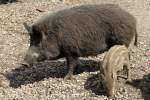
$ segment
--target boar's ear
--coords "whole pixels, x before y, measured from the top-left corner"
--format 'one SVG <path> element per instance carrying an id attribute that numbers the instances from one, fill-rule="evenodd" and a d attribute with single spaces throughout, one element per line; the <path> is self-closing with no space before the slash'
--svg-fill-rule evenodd
<path id="1" fill-rule="evenodd" d="M 23 23 L 23 24 L 25 28 L 29 33 L 30 35 L 32 32 L 32 27 L 27 24 L 28 23 Z"/>

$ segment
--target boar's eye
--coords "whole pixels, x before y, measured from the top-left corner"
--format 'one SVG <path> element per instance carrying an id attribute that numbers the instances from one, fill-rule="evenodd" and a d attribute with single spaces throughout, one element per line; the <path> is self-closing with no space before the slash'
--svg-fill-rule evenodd
<path id="1" fill-rule="evenodd" d="M 41 32 L 38 30 L 39 29 L 33 26 L 32 29 L 33 32 L 30 36 L 30 45 L 34 45 L 35 46 L 39 44 L 42 38 L 42 36 Z"/>

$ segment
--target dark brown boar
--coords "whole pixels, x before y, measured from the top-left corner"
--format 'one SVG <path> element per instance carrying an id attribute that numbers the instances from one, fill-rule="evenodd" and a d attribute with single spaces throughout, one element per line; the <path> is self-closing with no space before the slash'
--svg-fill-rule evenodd
<path id="1" fill-rule="evenodd" d="M 45 60 L 52 60 L 64 57 L 67 59 L 67 63 L 69 68 L 69 71 L 65 78 L 66 79 L 71 79 L 72 77 L 74 67 L 78 64 L 78 57 L 83 57 L 95 55 L 102 53 L 107 50 L 114 45 L 118 44 L 122 45 L 124 44 L 128 48 L 131 41 L 135 36 L 135 45 L 136 43 L 137 38 L 136 25 L 136 21 L 134 17 L 130 14 L 121 8 L 117 5 L 109 4 L 102 4 L 100 5 L 84 5 L 71 8 L 59 11 L 49 15 L 45 17 L 43 17 L 31 26 L 28 26 L 25 22 L 24 24 L 25 28 L 29 31 L 30 35 L 30 45 L 29 49 L 25 58 L 26 63 L 30 65 L 31 65 L 35 62 L 37 62 Z"/>

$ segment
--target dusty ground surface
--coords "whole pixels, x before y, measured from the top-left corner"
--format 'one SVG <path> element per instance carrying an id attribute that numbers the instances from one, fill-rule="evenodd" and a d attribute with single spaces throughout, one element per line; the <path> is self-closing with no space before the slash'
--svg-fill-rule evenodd
<path id="1" fill-rule="evenodd" d="M 102 61 L 102 55 L 97 55 L 99 56 L 93 58 L 89 57 L 89 58 L 82 59 L 82 62 L 86 64 L 86 66 L 81 68 L 80 66 L 76 68 L 75 76 L 76 80 L 74 81 L 64 81 L 63 78 L 67 71 L 66 63 L 61 61 L 53 62 L 49 62 L 39 63 L 36 67 L 36 65 L 31 68 L 24 68 L 19 66 L 19 64 L 23 59 L 29 45 L 29 38 L 26 31 L 21 23 L 26 22 L 31 23 L 36 21 L 40 17 L 44 14 L 35 10 L 40 9 L 51 13 L 55 11 L 81 4 L 93 4 L 110 3 L 119 4 L 123 8 L 127 10 L 137 18 L 137 28 L 139 36 L 138 43 L 138 47 L 135 47 L 135 51 L 131 55 L 131 75 L 133 82 L 126 84 L 124 80 L 120 79 L 118 82 L 118 88 L 114 100 L 150 100 L 150 38 L 150 0 L 87 0 L 81 0 L 83 1 L 75 0 L 67 0 L 63 3 L 59 2 L 55 2 L 48 0 L 23 0 L 20 2 L 2 5 L 0 5 L 0 73 L 4 73 L 6 75 L 0 74 L 0 100 L 106 100 L 108 99 L 105 95 L 104 91 L 101 84 L 101 81 L 98 77 L 99 69 L 96 63 L 97 60 Z"/>

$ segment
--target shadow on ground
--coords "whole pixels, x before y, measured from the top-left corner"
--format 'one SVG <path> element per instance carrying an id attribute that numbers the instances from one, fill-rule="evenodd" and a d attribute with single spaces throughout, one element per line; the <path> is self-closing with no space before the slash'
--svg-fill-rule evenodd
<path id="1" fill-rule="evenodd" d="M 93 91 L 91 92 L 97 95 L 101 95 L 108 96 L 105 89 L 104 88 L 103 84 L 102 83 L 102 79 L 100 75 L 100 73 L 98 73 L 98 74 L 90 76 L 87 80 L 84 85 L 84 88 L 89 91 Z M 118 78 L 117 82 L 126 82 L 126 77 L 123 76 L 126 74 L 124 71 L 120 71 L 116 74 L 118 75 L 117 80 Z M 116 98 L 112 99 L 114 100 Z"/>
<path id="2" fill-rule="evenodd" d="M 5 75 L 6 77 L 10 82 L 10 87 L 17 88 L 21 86 L 22 85 L 33 83 L 44 79 L 45 78 L 50 78 L 48 77 L 56 78 L 54 77 L 58 78 L 62 78 L 67 74 L 68 70 L 67 65 L 66 67 L 66 62 L 64 61 L 54 61 L 52 62 L 47 62 L 39 63 L 29 68 L 25 67 L 22 66 L 12 70 L 11 72 L 7 72 Z M 84 72 L 93 72 L 99 70 L 99 67 L 96 65 L 99 64 L 95 61 L 91 60 L 81 60 L 82 66 L 77 66 L 75 69 L 75 70 L 74 74 L 78 74 Z"/>
<path id="3" fill-rule="evenodd" d="M 84 87 L 87 91 L 88 90 L 97 95 L 106 95 L 106 93 L 103 87 L 100 75 L 99 73 L 95 75 L 91 75 L 87 80 L 84 85 Z"/>
<path id="4" fill-rule="evenodd" d="M 0 0 L 0 6 L 2 4 L 6 4 L 11 3 L 20 2 L 17 0 Z"/>
<path id="5" fill-rule="evenodd" d="M 143 79 L 136 79 L 131 81 L 133 82 L 131 82 L 126 83 L 136 88 L 141 90 L 143 98 L 145 99 L 143 100 L 150 100 L 150 74 L 146 75 L 145 76 L 144 74 Z"/>

